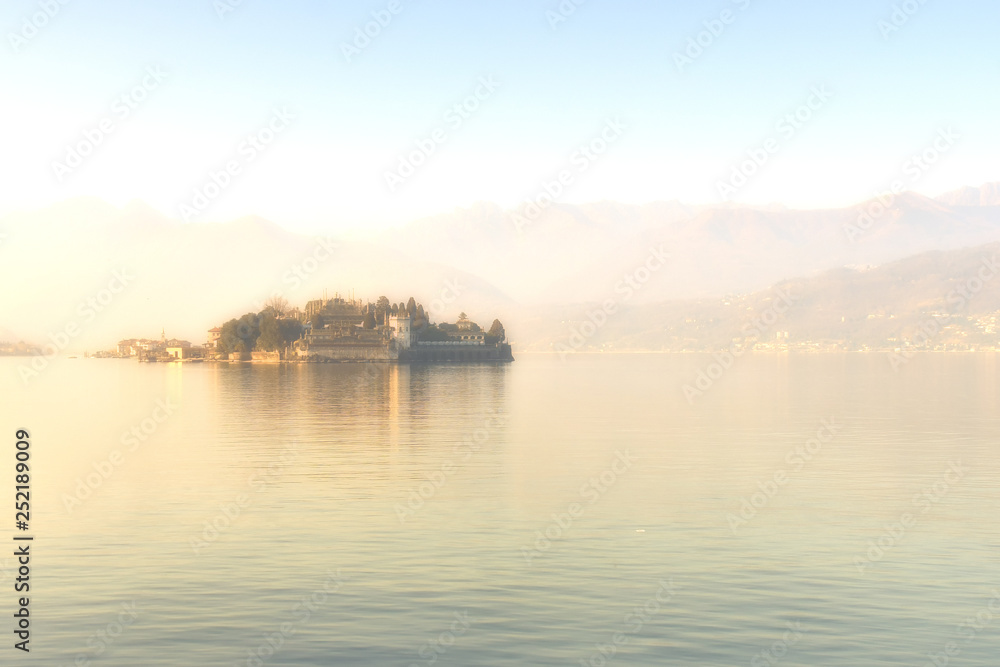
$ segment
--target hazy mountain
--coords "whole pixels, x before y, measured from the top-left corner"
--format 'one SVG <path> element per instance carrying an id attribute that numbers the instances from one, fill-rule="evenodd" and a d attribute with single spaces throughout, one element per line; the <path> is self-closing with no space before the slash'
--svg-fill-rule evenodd
<path id="1" fill-rule="evenodd" d="M 985 207 L 994 206 L 1000 206 L 1000 183 L 989 183 L 978 188 L 966 187 L 944 194 L 937 198 L 941 202 L 951 206 Z"/>
<path id="2" fill-rule="evenodd" d="M 738 297 L 675 301 L 653 305 L 625 305 L 589 336 L 586 322 L 598 320 L 599 304 L 567 306 L 550 310 L 549 317 L 541 316 L 541 309 L 526 315 L 514 331 L 525 341 L 524 349 L 547 351 L 571 349 L 592 350 L 713 350 L 729 348 L 735 338 L 746 336 L 746 328 L 765 345 L 775 342 L 778 332 L 787 332 L 787 341 L 793 345 L 809 342 L 824 346 L 838 345 L 849 349 L 898 347 L 922 330 L 933 332 L 931 344 L 1000 346 L 1000 242 L 977 247 L 948 251 L 932 251 L 870 269 L 836 268 L 812 277 L 784 281 L 770 288 Z M 772 324 L 761 318 L 780 300 L 786 294 L 790 303 Z"/>
<path id="3" fill-rule="evenodd" d="M 514 338 L 523 344 L 551 342 L 578 305 L 619 298 L 623 312 L 637 311 L 640 325 L 648 314 L 642 307 L 656 303 L 663 313 L 683 312 L 728 295 L 732 300 L 790 278 L 817 278 L 834 268 L 878 266 L 935 249 L 948 250 L 1000 241 L 1000 206 L 992 205 L 998 189 L 996 183 L 976 190 L 978 199 L 965 190 L 933 199 L 907 193 L 893 199 L 886 210 L 877 200 L 846 209 L 809 211 L 729 205 L 692 207 L 673 201 L 636 206 L 606 202 L 584 205 L 553 205 L 533 219 L 524 209 L 515 213 L 487 203 L 419 220 L 398 229 L 373 235 L 318 239 L 292 233 L 262 218 L 246 218 L 222 224 L 184 223 L 164 217 L 139 201 L 120 208 L 92 199 L 74 199 L 43 210 L 16 213 L 0 219 L 0 259 L 6 286 L 0 294 L 0 325 L 31 342 L 44 342 L 50 334 L 78 324 L 73 351 L 107 347 L 122 337 L 167 335 L 202 342 L 207 329 L 250 310 L 258 310 L 269 295 L 278 292 L 296 306 L 334 291 L 373 300 L 383 293 L 395 302 L 413 296 L 433 310 L 434 320 L 453 320 L 461 309 L 477 320 L 502 319 Z M 657 339 L 645 337 L 648 327 L 607 324 L 623 345 L 658 347 Z M 647 273 L 643 266 L 655 253 L 670 255 L 662 268 Z M 623 300 L 620 289 L 627 276 L 642 283 Z M 118 287 L 115 271 L 128 283 L 120 293 L 110 293 Z"/>
<path id="4" fill-rule="evenodd" d="M 463 308 L 473 317 L 487 318 L 511 301 L 501 291 L 474 275 L 363 242 L 295 235 L 259 218 L 247 218 L 224 224 L 184 224 L 167 219 L 139 203 L 121 209 L 93 200 L 74 200 L 46 210 L 9 216 L 0 223 L 8 238 L 0 249 L 6 288 L 0 294 L 0 327 L 14 329 L 31 341 L 46 342 L 51 334 L 75 324 L 81 329 L 72 346 L 75 350 L 105 348 L 125 337 L 158 337 L 165 327 L 167 336 L 204 342 L 207 329 L 248 311 L 261 309 L 263 301 L 276 291 L 298 307 L 328 291 L 330 296 L 355 290 L 358 296 L 374 300 L 383 293 L 396 302 L 414 295 L 429 308 L 448 286 L 457 283 L 459 295 L 436 316 L 454 319 Z"/>
<path id="5" fill-rule="evenodd" d="M 1000 240 L 1000 208 L 956 207 L 908 192 L 895 198 L 889 209 L 872 217 L 863 230 L 858 220 L 866 211 L 882 210 L 877 200 L 847 209 L 810 211 L 729 206 L 717 207 L 689 207 L 673 202 L 634 206 L 607 203 L 552 206 L 518 232 L 512 213 L 488 204 L 422 220 L 378 239 L 382 245 L 477 274 L 523 304 L 568 303 L 591 300 L 611 291 L 621 278 L 641 266 L 652 248 L 663 248 L 672 258 L 635 297 L 635 303 L 655 303 L 667 300 L 752 291 L 793 276 L 807 275 L 838 266 L 880 264 L 932 249 L 951 249 Z"/>

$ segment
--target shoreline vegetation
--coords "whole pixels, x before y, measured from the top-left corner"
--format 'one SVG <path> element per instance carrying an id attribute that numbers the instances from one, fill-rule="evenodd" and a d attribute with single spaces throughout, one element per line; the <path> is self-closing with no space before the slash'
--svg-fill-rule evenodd
<path id="1" fill-rule="evenodd" d="M 447 363 L 451 362 L 504 363 L 514 361 L 503 324 L 496 318 L 486 331 L 463 312 L 455 323 L 432 323 L 429 313 L 411 296 L 407 302 L 393 303 L 384 295 L 370 302 L 336 295 L 332 298 L 310 300 L 301 311 L 279 296 L 271 297 L 259 312 L 250 312 L 209 330 L 207 343 L 195 345 L 186 340 L 168 339 L 162 330 L 160 340 L 142 339 L 123 339 L 114 349 L 97 353 L 91 356 L 106 358 L 135 358 L 142 362 L 206 362 L 311 363 Z"/>

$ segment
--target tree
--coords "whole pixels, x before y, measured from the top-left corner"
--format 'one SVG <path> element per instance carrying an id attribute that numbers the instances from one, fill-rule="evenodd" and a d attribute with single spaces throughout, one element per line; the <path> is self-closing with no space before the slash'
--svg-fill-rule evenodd
<path id="1" fill-rule="evenodd" d="M 261 319 L 260 328 L 260 334 L 256 342 L 256 348 L 265 351 L 274 351 L 279 350 L 284 346 L 279 323 L 271 312 L 266 311 Z"/>
<path id="2" fill-rule="evenodd" d="M 238 319 L 231 319 L 222 325 L 217 346 L 219 353 L 225 355 L 236 352 L 241 354 L 254 349 L 275 350 L 280 349 L 292 341 L 298 338 L 301 333 L 302 325 L 296 320 L 280 319 L 269 304 L 261 313 L 247 313 Z"/>
<path id="3" fill-rule="evenodd" d="M 285 318 L 280 319 L 275 317 L 269 309 L 262 314 L 260 322 L 260 334 L 256 342 L 256 349 L 268 351 L 280 351 L 297 339 L 301 336 L 302 326 L 297 320 Z"/>
<path id="4" fill-rule="evenodd" d="M 295 319 L 286 318 L 279 320 L 279 327 L 284 347 L 290 344 L 301 337 L 303 329 L 302 323 Z"/>
<path id="5" fill-rule="evenodd" d="M 237 333 L 237 329 L 238 321 L 234 318 L 223 324 L 217 346 L 220 354 L 227 355 L 235 351 L 235 348 L 240 339 Z"/>
<path id="6" fill-rule="evenodd" d="M 376 320 L 374 315 L 370 310 L 365 315 L 362 327 L 365 329 L 372 330 L 376 328 Z"/>
<path id="7" fill-rule="evenodd" d="M 269 309 L 275 313 L 279 317 L 285 316 L 289 309 L 289 303 L 284 297 L 278 294 L 275 294 L 268 298 L 264 303 L 265 309 Z"/>
<path id="8" fill-rule="evenodd" d="M 261 317 L 256 313 L 251 312 L 244 315 L 237 321 L 236 334 L 244 344 L 246 350 L 253 350 L 260 333 L 260 327 Z"/>
<path id="9" fill-rule="evenodd" d="M 501 343 L 505 342 L 505 330 L 499 319 L 494 319 L 494 320 L 487 334 L 487 341 L 492 342 Z"/>
<path id="10" fill-rule="evenodd" d="M 312 318 L 312 326 L 313 330 L 316 330 L 324 328 L 325 324 L 324 318 L 321 314 L 317 313 Z"/>
<path id="11" fill-rule="evenodd" d="M 414 297 L 411 296 L 407 302 L 406 306 L 406 310 L 410 317 L 415 317 L 417 312 L 417 306 Z"/>
<path id="12" fill-rule="evenodd" d="M 419 335 L 419 340 L 425 342 L 437 342 L 450 340 L 449 339 L 448 333 L 440 328 L 432 324 L 430 324 L 421 331 Z"/>
<path id="13" fill-rule="evenodd" d="M 386 322 L 386 316 L 390 309 L 390 303 L 387 297 L 383 296 L 379 296 L 376 302 L 376 319 L 378 324 L 384 325 Z"/>

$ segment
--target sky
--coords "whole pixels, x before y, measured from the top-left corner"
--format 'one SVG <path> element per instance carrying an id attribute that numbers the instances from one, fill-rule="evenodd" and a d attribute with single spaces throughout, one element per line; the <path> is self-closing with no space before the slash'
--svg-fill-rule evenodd
<path id="1" fill-rule="evenodd" d="M 0 16 L 0 151 L 0 214 L 39 208 L 78 196 L 97 197 L 119 206 L 140 199 L 170 218 L 191 223 L 258 215 L 300 232 L 386 227 L 484 201 L 515 207 L 550 193 L 557 202 L 578 203 L 609 200 L 638 204 L 665 200 L 820 208 L 847 206 L 870 198 L 897 182 L 927 195 L 1000 180 L 999 47 L 1000 4 L 983 0 L 847 0 L 833 4 L 769 0 L 656 1 L 650 0 L 482 0 L 478 2 L 415 0 L 327 3 L 310 0 L 176 0 L 170 3 L 70 0 L 7 0 Z"/>

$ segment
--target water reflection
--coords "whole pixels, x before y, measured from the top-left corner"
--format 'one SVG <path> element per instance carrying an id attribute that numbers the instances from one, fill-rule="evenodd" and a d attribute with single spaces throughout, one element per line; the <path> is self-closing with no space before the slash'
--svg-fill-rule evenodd
<path id="1" fill-rule="evenodd" d="M 1000 509 L 996 357 L 992 355 L 925 355 L 894 373 L 881 355 L 747 355 L 693 405 L 681 390 L 710 359 L 694 355 L 524 356 L 510 366 L 159 364 L 91 361 L 57 367 L 26 391 L 4 379 L 2 397 L 37 443 L 38 543 L 45 546 L 38 626 L 45 647 L 26 664 L 70 663 L 121 604 L 136 600 L 138 619 L 100 662 L 119 665 L 240 664 L 339 568 L 345 580 L 266 664 L 423 664 L 418 652 L 463 612 L 471 624 L 436 664 L 575 664 L 592 656 L 624 626 L 624 618 L 672 579 L 677 592 L 618 648 L 620 664 L 746 664 L 797 621 L 805 630 L 782 665 L 911 664 L 949 642 L 955 625 L 989 599 L 997 537 L 992 516 Z M 852 564 L 958 458 L 968 471 L 863 575 Z M 153 414 L 159 400 L 177 407 L 69 512 L 63 500 Z M 565 516 L 591 479 L 601 479 L 621 451 L 635 459 L 568 525 Z M 799 468 L 788 458 L 831 417 L 844 426 Z M 780 472 L 788 476 L 735 532 L 727 518 Z M 1000 649 L 995 635 L 983 632 L 962 650 L 968 664 L 987 664 Z M 550 544 L 528 563 L 521 554 L 548 530 Z"/>

